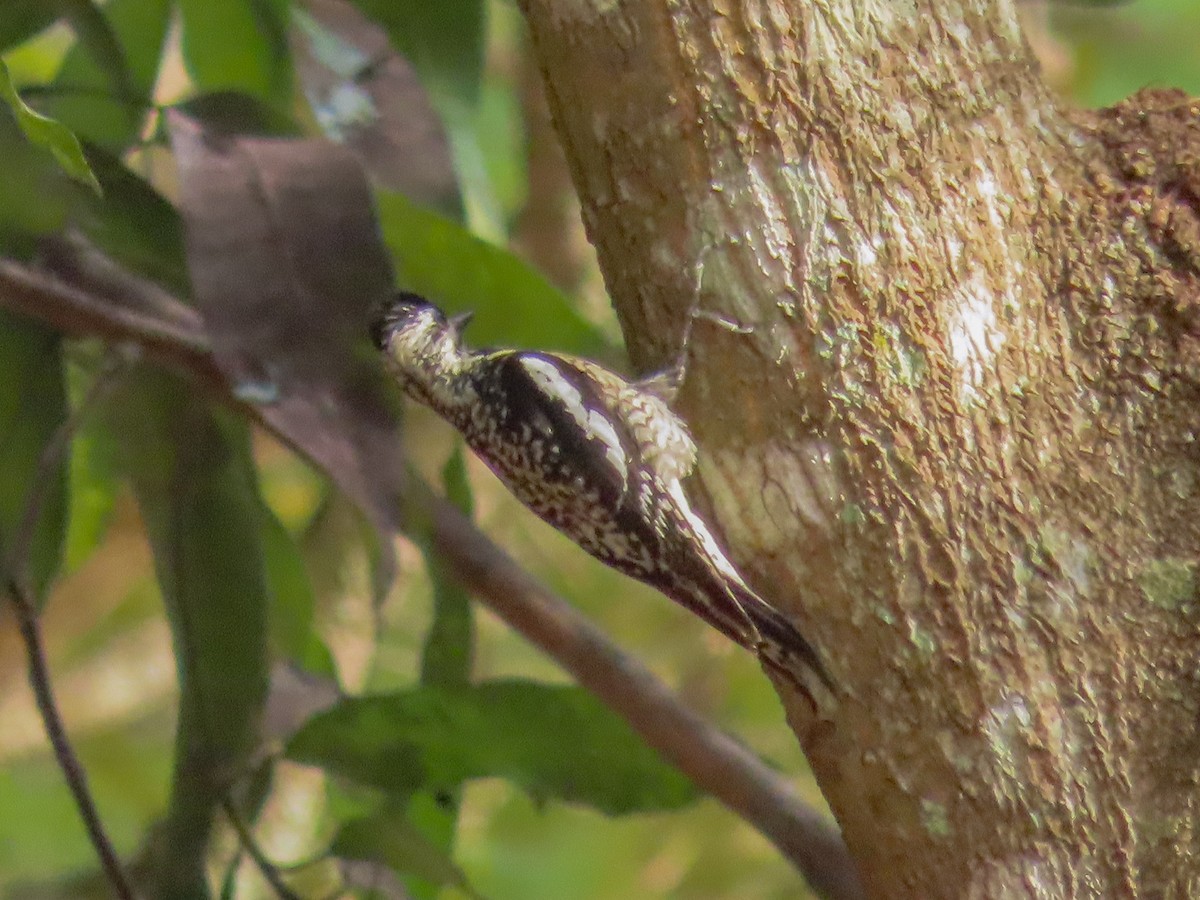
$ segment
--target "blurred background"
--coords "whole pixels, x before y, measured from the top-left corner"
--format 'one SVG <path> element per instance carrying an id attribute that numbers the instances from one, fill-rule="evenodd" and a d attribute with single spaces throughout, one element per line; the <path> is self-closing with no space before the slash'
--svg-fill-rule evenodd
<path id="1" fill-rule="evenodd" d="M 124 853 L 133 853 L 168 804 L 178 688 L 170 635 L 139 508 L 126 484 L 107 466 L 102 440 L 82 433 L 70 456 L 71 510 L 62 566 L 45 606 L 43 624 L 60 705 L 112 838 Z M 453 858 L 478 895 L 491 898 L 601 900 L 632 897 L 708 900 L 805 897 L 796 873 L 765 839 L 716 802 L 702 797 L 677 810 L 609 817 L 585 806 L 532 798 L 508 780 L 470 780 L 463 789 Z M 433 155 L 406 177 L 419 180 L 420 201 L 490 244 L 511 248 L 566 298 L 579 326 L 576 341 L 618 361 L 620 337 L 582 227 L 515 6 L 498 0 L 485 6 L 478 102 L 468 114 L 455 108 L 450 69 L 413 58 L 447 136 L 391 135 Z M 669 683 L 691 707 L 733 733 L 790 778 L 812 805 L 822 804 L 771 687 L 752 659 L 660 597 L 600 566 L 522 509 L 471 458 L 461 462 L 452 433 L 423 410 L 405 411 L 410 461 L 435 485 L 462 464 L 481 528 Z M 312 590 L 315 627 L 334 658 L 340 683 L 348 692 L 401 690 L 419 673 L 435 585 L 419 547 L 402 539 L 395 543 L 400 575 L 376 612 L 371 600 L 374 554 L 360 517 L 321 475 L 271 437 L 255 431 L 251 445 L 265 502 L 299 549 Z M 11 615 L 0 608 L 0 897 L 104 896 L 88 878 L 95 859 L 47 745 L 25 676 L 24 651 Z M 1116 4 L 1024 3 L 1028 34 L 1052 83 L 1075 103 L 1104 106 L 1144 86 L 1176 86 L 1200 95 L 1200 5 L 1193 0 L 1140 0 Z M 258 825 L 262 846 L 274 859 L 297 860 L 317 852 L 328 837 L 331 796 L 322 770 L 283 761 Z M 77 28 L 51 21 L 3 51 L 14 81 L 30 101 L 87 135 L 88 99 L 48 91 L 65 66 L 84 79 Z M 291 53 L 306 89 L 295 91 L 306 125 L 334 134 L 366 116 L 355 95 L 319 73 L 336 58 L 299 2 L 292 9 Z M 187 32 L 174 13 L 152 79 L 155 102 L 170 104 L 203 80 L 202 55 L 234 52 L 203 41 L 235 41 L 235 29 Z M 487 612 L 478 609 L 474 678 L 514 677 L 566 684 L 565 674 Z M 148 131 L 120 157 L 169 197 L 174 190 L 162 147 Z M 484 313 L 481 337 L 507 335 L 507 342 L 563 349 L 561 328 L 524 320 L 518 334 L 504 329 L 503 313 Z M 239 897 L 272 896 L 249 865 L 230 882 Z M 135 29 L 138 4 L 113 0 L 97 5 Z M 375 134 L 358 149 L 385 164 L 395 145 Z M 72 364 L 75 398 L 92 363 L 85 350 Z M 454 278 L 449 263 L 443 272 L 408 273 L 418 280 Z M 237 839 L 225 829 L 216 838 L 230 856 Z M 445 887 L 441 897 L 467 896 L 460 887 Z"/>

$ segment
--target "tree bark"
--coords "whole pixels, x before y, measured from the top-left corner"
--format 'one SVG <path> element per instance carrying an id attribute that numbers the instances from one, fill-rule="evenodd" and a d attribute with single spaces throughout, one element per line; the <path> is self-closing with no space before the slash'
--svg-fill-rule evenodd
<path id="1" fill-rule="evenodd" d="M 1042 82 L 1010 0 L 522 0 L 585 215 L 637 369 L 650 370 L 674 358 L 690 307 L 714 314 L 696 317 L 681 408 L 701 446 L 700 472 L 689 490 L 708 507 L 753 582 L 815 641 L 843 691 L 817 708 L 788 692 L 788 715 L 874 897 L 1180 897 L 1200 895 L 1198 843 L 1200 674 L 1196 582 L 1199 417 L 1195 305 L 1200 264 L 1200 109 L 1179 93 L 1145 93 L 1104 114 L 1065 110 Z"/>

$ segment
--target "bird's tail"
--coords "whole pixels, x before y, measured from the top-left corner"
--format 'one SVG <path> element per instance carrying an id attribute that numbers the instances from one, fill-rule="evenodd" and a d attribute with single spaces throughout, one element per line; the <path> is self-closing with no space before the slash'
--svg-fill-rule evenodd
<path id="1" fill-rule="evenodd" d="M 703 570 L 695 569 L 689 572 L 673 571 L 669 583 L 656 585 L 661 590 L 705 620 L 735 642 L 754 652 L 765 666 L 790 681 L 805 693 L 811 695 L 810 686 L 800 677 L 803 670 L 811 671 L 832 693 L 837 693 L 834 683 L 815 649 L 783 614 L 770 605 L 732 571 L 722 572 L 712 565 L 704 565 Z"/>
<path id="2" fill-rule="evenodd" d="M 807 694 L 810 688 L 800 680 L 799 671 L 806 669 L 816 675 L 831 693 L 837 693 L 834 683 L 816 650 L 783 614 L 771 606 L 741 580 L 725 584 L 733 600 L 750 621 L 754 630 L 742 642 L 757 655 L 765 666 L 788 679 Z"/>

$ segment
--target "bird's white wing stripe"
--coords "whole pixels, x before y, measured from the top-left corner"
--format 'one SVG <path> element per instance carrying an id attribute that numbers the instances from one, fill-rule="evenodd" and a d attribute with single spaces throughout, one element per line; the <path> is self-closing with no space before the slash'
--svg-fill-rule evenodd
<path id="1" fill-rule="evenodd" d="M 687 520 L 691 532 L 702 546 L 714 566 L 727 578 L 740 585 L 744 583 L 743 579 L 716 541 L 708 525 L 697 515 L 692 510 L 679 480 L 673 479 L 666 484 L 667 492 L 675 502 L 678 509 Z"/>
<path id="2" fill-rule="evenodd" d="M 587 409 L 580 391 L 566 379 L 554 364 L 549 361 L 532 357 L 524 357 L 519 361 L 529 375 L 547 396 L 560 400 L 564 408 L 588 438 L 597 439 L 603 443 L 606 457 L 618 474 L 623 484 L 628 482 L 628 461 L 618 435 L 602 411 Z"/>

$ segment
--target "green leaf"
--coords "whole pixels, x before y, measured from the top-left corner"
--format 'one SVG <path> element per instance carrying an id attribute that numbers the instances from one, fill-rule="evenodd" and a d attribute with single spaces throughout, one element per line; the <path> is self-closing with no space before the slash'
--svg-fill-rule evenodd
<path id="1" fill-rule="evenodd" d="M 11 108 L 22 131 L 30 141 L 49 150 L 62 168 L 73 177 L 91 187 L 99 194 L 99 184 L 87 163 L 78 140 L 70 130 L 60 123 L 37 112 L 24 103 L 13 86 L 5 63 L 0 58 L 0 96 Z"/>
<path id="2" fill-rule="evenodd" d="M 115 504 L 118 487 L 104 456 L 97 446 L 95 431 L 76 435 L 72 445 L 69 468 L 70 490 L 70 517 L 65 546 L 64 565 L 65 571 L 73 571 L 85 562 L 106 534 Z"/>
<path id="3" fill-rule="evenodd" d="M 453 686 L 467 683 L 470 676 L 474 630 L 470 598 L 433 546 L 431 534 L 422 534 L 419 539 L 434 588 L 434 618 L 426 639 L 422 659 L 421 680 L 423 684 Z M 472 503 L 462 449 L 460 444 L 455 449 L 442 472 L 447 494 L 463 512 L 469 515 Z"/>
<path id="4" fill-rule="evenodd" d="M 590 357 L 612 355 L 599 332 L 577 313 L 566 296 L 515 255 L 503 249 L 487 243 L 446 218 L 413 204 L 397 193 L 376 192 L 381 231 L 396 265 L 398 282 L 406 288 L 425 295 L 452 311 L 472 310 L 477 313 L 469 334 L 475 343 L 546 347 Z"/>
<path id="5" fill-rule="evenodd" d="M 0 252 L 15 258 L 27 258 L 37 251 L 36 243 L 30 237 L 55 232 L 62 228 L 72 204 L 81 196 L 95 197 L 94 192 L 83 190 L 65 174 L 52 155 L 29 141 L 5 106 L 0 103 L 0 157 L 3 161 L 3 175 L 0 179 Z"/>
<path id="6" fill-rule="evenodd" d="M 479 898 L 478 894 L 472 889 L 461 871 L 444 851 L 433 843 L 397 809 L 385 809 L 372 815 L 347 822 L 339 830 L 330 847 L 330 854 L 345 859 L 382 863 L 399 874 L 415 876 L 438 887 L 456 887 L 470 898 Z"/>
<path id="7" fill-rule="evenodd" d="M 124 50 L 106 14 L 112 10 L 102 10 L 90 0 L 58 0 L 64 22 L 68 24 L 77 40 L 64 61 L 64 66 L 71 61 L 72 55 L 77 59 L 87 57 L 95 69 L 102 73 L 102 77 L 113 95 L 126 99 L 132 97 L 132 83 L 126 63 Z M 113 0 L 109 5 L 120 4 L 121 0 Z M 95 87 L 99 87 L 104 83 L 98 80 Z"/>
<path id="8" fill-rule="evenodd" d="M 1098 10 L 1067 3 L 1055 4 L 1051 12 L 1051 22 L 1056 33 L 1071 44 L 1073 67 L 1070 89 L 1075 99 L 1090 106 L 1110 105 L 1148 85 L 1177 86 L 1194 95 L 1200 92 L 1200 58 L 1195 52 L 1195 35 L 1200 25 L 1200 7 L 1192 0 L 1160 0 L 1156 3 L 1131 3 L 1111 9 Z"/>
<path id="9" fill-rule="evenodd" d="M 474 510 L 474 500 L 468 476 L 466 465 L 466 459 L 462 445 L 458 443 L 448 459 L 442 470 L 443 485 L 447 498 L 457 509 L 467 517 L 472 517 Z"/>
<path id="10" fill-rule="evenodd" d="M 57 3 L 50 0 L 6 0 L 0 6 L 0 52 L 19 44 L 51 25 L 57 18 L 59 14 Z"/>
<path id="11" fill-rule="evenodd" d="M 240 850 L 230 860 L 226 868 L 225 874 L 222 879 L 219 896 L 220 900 L 236 900 L 237 878 L 242 861 L 242 856 Z"/>
<path id="12" fill-rule="evenodd" d="M 355 0 L 357 7 L 387 30 L 392 45 L 412 64 L 441 119 L 449 140 L 455 168 L 472 222 L 492 237 L 503 233 L 503 214 L 488 171 L 487 156 L 478 131 L 482 75 L 487 29 L 487 5 L 481 0 L 444 0 L 435 4 L 422 0 Z"/>
<path id="13" fill-rule="evenodd" d="M 183 56 L 188 72 L 199 89 L 209 92 L 227 90 L 247 93 L 281 110 L 289 105 L 292 90 L 290 55 L 287 42 L 288 2 L 284 0 L 180 0 Z"/>
<path id="14" fill-rule="evenodd" d="M 522 99 L 515 85 L 490 79 L 485 83 L 475 121 L 475 144 L 479 147 L 483 174 L 498 206 L 503 226 L 502 232 L 507 238 L 514 220 L 526 207 L 529 197 L 529 155 L 530 139 L 525 129 L 525 112 L 522 107 Z"/>
<path id="15" fill-rule="evenodd" d="M 108 430 L 100 426 L 92 416 L 85 416 L 71 442 L 68 466 L 69 490 L 69 515 L 66 533 L 63 566 L 65 571 L 74 571 L 87 559 L 106 534 L 120 488 L 116 447 Z M 85 372 L 76 367 L 68 369 L 70 376 L 70 392 L 73 406 L 83 399 L 95 375 L 90 371 Z"/>
<path id="16" fill-rule="evenodd" d="M 175 771 L 170 808 L 154 856 L 159 895 L 184 898 L 206 896 L 205 858 L 211 822 L 229 785 L 244 772 L 257 741 L 258 726 L 267 686 L 266 620 L 269 601 L 259 529 L 262 508 L 244 426 L 215 415 L 191 393 L 190 384 L 144 370 L 127 379 L 113 405 L 112 428 L 123 440 L 124 456 L 154 552 L 156 570 L 172 628 L 180 689 Z"/>
<path id="17" fill-rule="evenodd" d="M 110 0 L 102 9 L 87 0 L 71 0 L 71 22 L 80 40 L 69 50 L 41 108 L 71 128 L 77 134 L 116 153 L 141 137 L 141 129 L 152 105 L 152 93 L 156 82 L 172 9 L 171 0 Z"/>
<path id="18" fill-rule="evenodd" d="M 435 102 L 451 101 L 466 109 L 474 109 L 479 96 L 486 32 L 486 9 L 482 0 L 442 0 L 434 4 L 425 0 L 355 0 L 355 5 L 386 29 L 394 47 L 412 63 Z"/>
<path id="19" fill-rule="evenodd" d="M 61 769 L 49 753 L 11 755 L 0 768 L 0 882 L 0 890 L 6 898 L 22 896 L 15 884 L 21 881 L 65 881 L 67 873 L 96 871 L 96 853 L 79 818 L 78 808 L 65 783 Z M 151 719 L 151 727 L 84 729 L 71 735 L 75 749 L 87 773 L 89 788 L 96 802 L 104 826 L 118 853 L 130 859 L 144 843 L 146 831 L 162 812 L 170 768 L 169 751 L 161 739 L 158 717 Z M 82 893 L 68 887 L 42 895 L 56 898 L 109 897 L 111 887 L 106 882 L 98 893 Z"/>
<path id="20" fill-rule="evenodd" d="M 47 328 L 0 310 L 0 371 L 5 374 L 0 383 L 0 576 L 9 561 L 20 532 L 33 491 L 40 495 L 40 513 L 26 549 L 29 558 L 18 561 L 25 569 L 12 575 L 28 578 L 35 593 L 40 597 L 60 565 L 66 518 L 66 461 L 64 456 L 48 473 L 38 470 L 44 449 L 67 414 L 59 335 Z"/>
<path id="21" fill-rule="evenodd" d="M 92 144 L 88 149 L 88 158 L 103 188 L 103 199 L 89 197 L 76 208 L 74 219 L 92 241 L 117 261 L 184 297 L 190 292 L 181 219 L 175 207 L 147 181 L 127 168 L 121 159 Z"/>
<path id="22" fill-rule="evenodd" d="M 553 799 L 590 805 L 610 815 L 678 808 L 695 798 L 696 790 L 684 776 L 664 763 L 623 721 L 582 689 L 520 681 L 495 681 L 475 687 L 423 687 L 403 693 L 348 699 L 314 718 L 295 735 L 286 750 L 290 757 L 390 792 L 401 786 L 407 791 L 415 784 L 435 789 L 451 789 L 472 778 L 506 777 L 538 800 Z"/>
<path id="23" fill-rule="evenodd" d="M 420 521 L 413 524 L 414 537 L 421 548 L 433 586 L 434 602 L 433 621 L 426 636 L 421 663 L 421 684 L 431 686 L 458 687 L 467 685 L 470 678 L 474 644 L 474 618 L 469 594 L 459 583 L 444 558 L 437 552 L 428 521 Z M 454 847 L 461 797 L 458 789 L 438 789 L 417 792 L 410 799 L 407 809 L 407 819 L 443 853 L 449 855 Z M 466 515 L 470 516 L 473 505 L 462 446 L 457 444 L 443 468 L 443 482 L 447 497 Z M 406 887 L 416 900 L 431 900 L 437 896 L 441 882 L 430 879 L 410 880 Z M 417 879 L 420 873 L 410 873 Z"/>
<path id="24" fill-rule="evenodd" d="M 336 667 L 332 655 L 314 628 L 315 594 L 304 565 L 304 560 L 299 548 L 287 530 L 271 510 L 264 505 L 262 511 L 261 532 L 270 600 L 270 632 L 272 643 L 283 656 L 312 673 L 336 678 Z"/>

